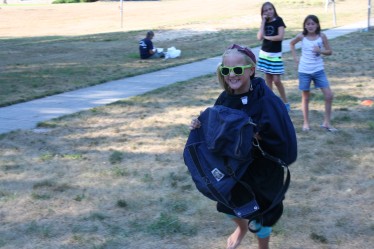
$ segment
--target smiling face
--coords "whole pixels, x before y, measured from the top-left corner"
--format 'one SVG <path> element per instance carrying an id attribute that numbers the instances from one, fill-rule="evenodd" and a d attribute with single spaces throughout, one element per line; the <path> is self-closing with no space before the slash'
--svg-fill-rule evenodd
<path id="1" fill-rule="evenodd" d="M 262 9 L 262 13 L 263 17 L 264 15 L 270 20 L 272 20 L 275 16 L 275 11 L 272 5 L 268 4 L 265 4 Z"/>
<path id="2" fill-rule="evenodd" d="M 254 66 L 250 68 L 245 68 L 244 71 L 243 75 L 236 75 L 233 71 L 232 69 L 229 74 L 230 75 L 224 76 L 224 80 L 227 85 L 233 90 L 234 94 L 240 94 L 248 92 L 250 87 L 250 77 L 254 72 L 255 68 Z M 225 55 L 223 59 L 223 66 L 230 67 L 241 66 L 248 65 L 245 60 L 243 54 L 237 51 L 233 51 L 233 52 Z"/>

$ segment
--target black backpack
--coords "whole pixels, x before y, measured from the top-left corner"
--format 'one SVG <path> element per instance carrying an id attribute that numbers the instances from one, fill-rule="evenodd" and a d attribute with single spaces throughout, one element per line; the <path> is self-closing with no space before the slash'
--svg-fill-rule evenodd
<path id="1" fill-rule="evenodd" d="M 291 158 L 287 163 L 278 157 L 269 154 L 263 150 L 256 139 L 247 139 L 253 137 L 255 124 L 245 111 L 230 108 L 220 105 L 207 108 L 199 117 L 202 127 L 192 130 L 190 133 L 183 152 L 184 161 L 198 190 L 207 197 L 213 200 L 221 203 L 233 210 L 238 217 L 243 218 L 250 219 L 264 214 L 272 209 L 282 201 L 290 183 L 290 173 L 288 169 L 288 163 L 296 158 Z M 286 177 L 282 188 L 277 195 L 268 209 L 262 211 L 257 203 L 256 198 L 251 188 L 247 183 L 240 180 L 253 160 L 252 153 L 253 147 L 257 147 L 261 152 L 262 156 L 278 163 L 285 171 Z M 237 183 L 241 183 L 252 197 L 250 201 L 242 205 L 238 205 L 232 201 L 231 195 L 231 191 Z M 292 128 L 292 132 L 294 132 L 293 126 L 291 122 Z"/>

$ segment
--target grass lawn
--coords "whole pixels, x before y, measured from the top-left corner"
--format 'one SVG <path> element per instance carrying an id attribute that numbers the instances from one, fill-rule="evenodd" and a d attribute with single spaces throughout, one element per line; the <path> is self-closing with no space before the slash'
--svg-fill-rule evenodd
<path id="1" fill-rule="evenodd" d="M 16 103 L 72 90 L 126 77 L 140 74 L 220 55 L 227 45 L 234 42 L 253 47 L 261 44 L 256 38 L 260 20 L 259 11 L 262 1 L 249 1 L 239 0 L 230 12 L 224 11 L 227 5 L 226 1 L 207 1 L 203 4 L 196 0 L 187 1 L 125 2 L 124 29 L 114 29 L 113 25 L 119 26 L 117 13 L 112 8 L 118 8 L 118 3 L 101 2 L 82 4 L 2 6 L 0 18 L 0 28 L 3 32 L 0 38 L 0 107 Z M 279 15 L 282 16 L 287 26 L 286 39 L 291 38 L 300 31 L 303 19 L 308 13 L 317 13 L 324 29 L 333 27 L 331 5 L 326 12 L 321 1 L 313 1 L 275 1 Z M 172 60 L 148 61 L 140 60 L 138 56 L 138 40 L 144 37 L 147 29 L 154 29 L 156 35 L 154 39 L 155 46 L 166 48 L 173 46 L 182 50 L 182 57 Z M 336 4 L 338 25 L 344 25 L 364 19 L 365 3 L 353 4 L 354 1 L 340 1 Z M 149 15 L 149 21 L 144 23 L 144 16 L 138 13 L 142 9 L 153 8 L 158 10 L 158 15 Z M 205 4 L 210 4 L 209 10 L 204 9 Z M 181 11 L 186 14 L 181 16 Z"/>
<path id="2" fill-rule="evenodd" d="M 37 129 L 11 132 L 0 136 L 0 248 L 70 248 L 184 249 L 226 248 L 226 238 L 235 230 L 232 222 L 215 211 L 215 204 L 198 193 L 183 162 L 182 153 L 188 133 L 188 124 L 200 111 L 213 104 L 221 90 L 214 75 L 209 75 L 155 90 L 146 94 L 42 123 Z M 325 58 L 326 71 L 335 95 L 333 106 L 333 124 L 340 132 L 328 133 L 319 128 L 324 111 L 322 94 L 317 90 L 313 91 L 310 107 L 311 132 L 301 132 L 302 118 L 296 71 L 290 52 L 283 55 L 286 68 L 283 82 L 292 105 L 291 118 L 296 128 L 299 148 L 298 160 L 291 166 L 292 182 L 286 197 L 284 215 L 274 228 L 270 244 L 273 249 L 336 249 L 367 248 L 374 244 L 374 222 L 372 217 L 374 177 L 373 169 L 374 159 L 374 108 L 361 105 L 363 100 L 374 98 L 374 68 L 371 62 L 374 49 L 371 44 L 374 39 L 374 32 L 353 33 L 330 41 L 334 55 Z M 34 37 L 22 38 L 30 44 L 49 40 L 47 49 L 55 38 L 58 45 L 63 41 L 75 41 L 69 44 L 80 60 L 85 53 L 78 53 L 86 47 L 81 44 L 89 44 L 91 35 L 76 37 Z M 183 38 L 191 43 L 210 38 L 215 39 L 226 33 L 239 34 L 237 38 L 225 37 L 225 43 L 237 39 L 246 44 L 256 43 L 256 40 L 245 40 L 243 34 L 252 31 L 242 28 Z M 191 59 L 184 54 L 182 58 L 171 61 L 141 62 L 135 58 L 146 70 L 153 70 L 157 66 L 170 66 Z M 254 235 L 248 234 L 239 248 L 256 248 Z M 21 38 L 1 39 L 1 46 L 12 46 L 11 39 L 21 49 Z M 209 55 L 220 55 L 225 44 L 213 47 Z M 280 12 L 284 17 L 286 7 L 302 5 L 290 3 L 299 1 L 285 1 L 285 5 Z M 92 44 L 107 44 L 100 35 Z M 44 61 L 45 65 L 54 64 L 64 60 L 48 60 Z M 36 65 L 42 61 L 38 56 L 38 63 L 27 56 L 31 65 Z M 122 33 L 110 34 L 119 41 Z M 198 58 L 199 54 L 191 51 L 191 57 Z M 3 74 L 1 70 L 1 89 L 3 89 Z M 15 89 L 6 95 L 17 95 Z M 131 31 L 140 36 L 144 31 Z M 65 81 L 71 77 L 61 74 Z M 345 0 L 342 4 L 357 2 Z M 0 59 L 2 68 L 6 63 Z M 253 11 L 258 14 L 258 7 Z M 61 59 L 66 54 L 61 52 Z"/>

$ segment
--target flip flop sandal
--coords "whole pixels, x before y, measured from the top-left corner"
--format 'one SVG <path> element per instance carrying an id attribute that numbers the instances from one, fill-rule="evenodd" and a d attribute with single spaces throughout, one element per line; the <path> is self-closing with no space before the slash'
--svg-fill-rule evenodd
<path id="1" fill-rule="evenodd" d="M 333 127 L 329 127 L 322 125 L 319 126 L 329 132 L 337 132 L 338 130 L 337 129 Z"/>

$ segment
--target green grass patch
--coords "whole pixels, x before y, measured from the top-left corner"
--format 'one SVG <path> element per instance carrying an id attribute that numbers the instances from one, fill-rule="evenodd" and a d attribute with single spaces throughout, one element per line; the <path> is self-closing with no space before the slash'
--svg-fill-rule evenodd
<path id="1" fill-rule="evenodd" d="M 367 124 L 370 130 L 374 130 L 374 121 L 368 121 Z"/>
<path id="2" fill-rule="evenodd" d="M 83 159 L 83 155 L 81 154 L 65 154 L 61 156 L 63 157 L 62 158 L 66 159 L 75 160 L 81 160 Z"/>
<path id="3" fill-rule="evenodd" d="M 134 38 L 144 34 L 143 31 L 120 32 L 70 37 L 44 37 L 9 39 L 2 39 L 2 45 L 4 60 L 0 60 L 0 66 L 6 69 L 0 72 L 0 80 L 3 91 L 0 92 L 0 107 L 16 103 L 69 91 L 118 79 L 137 75 L 201 60 L 220 55 L 224 49 L 219 41 L 226 40 L 225 45 L 234 42 L 256 47 L 260 44 L 255 37 L 257 30 L 226 30 L 209 35 L 196 35 L 191 37 L 175 39 L 168 41 L 159 42 L 156 46 L 167 48 L 169 43 L 182 50 L 182 56 L 176 59 L 164 60 L 139 60 L 138 46 Z M 134 51 L 129 53 L 123 51 Z"/>
<path id="4" fill-rule="evenodd" d="M 52 160 L 55 156 L 54 154 L 50 153 L 45 153 L 44 155 L 43 153 L 40 157 L 40 160 L 43 161 L 48 161 Z"/>
<path id="5" fill-rule="evenodd" d="M 311 233 L 310 237 L 313 241 L 324 244 L 328 243 L 328 241 L 326 237 L 313 232 L 314 233 Z"/>
<path id="6" fill-rule="evenodd" d="M 197 230 L 187 224 L 180 221 L 178 217 L 170 214 L 162 213 L 149 225 L 148 224 L 147 230 L 150 234 L 155 235 L 162 237 L 169 236 L 172 234 L 180 234 L 191 235 L 189 236 L 196 234 Z"/>
<path id="7" fill-rule="evenodd" d="M 109 158 L 109 162 L 112 164 L 117 164 L 121 162 L 122 162 L 123 158 L 123 153 L 119 151 L 114 151 L 110 154 Z"/>
<path id="8" fill-rule="evenodd" d="M 128 204 L 126 200 L 120 199 L 122 200 L 118 200 L 116 204 L 117 206 L 121 208 L 125 208 L 128 207 Z"/>

